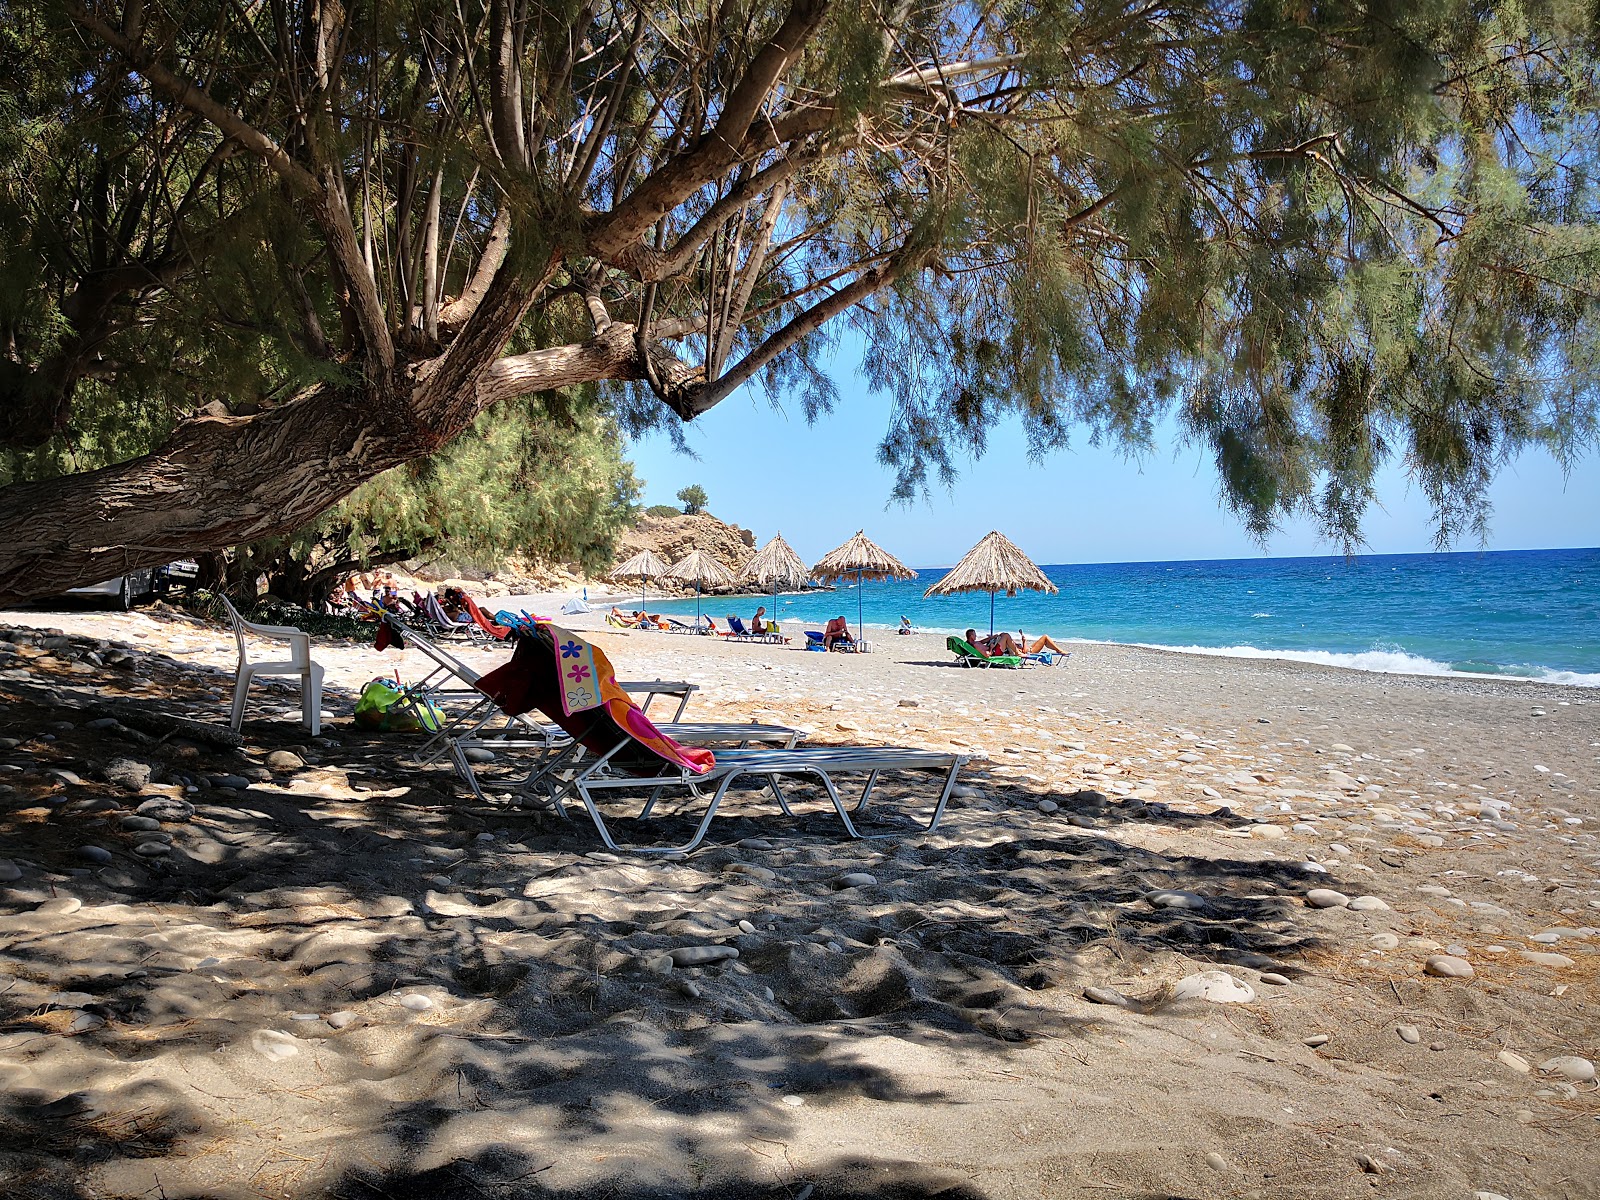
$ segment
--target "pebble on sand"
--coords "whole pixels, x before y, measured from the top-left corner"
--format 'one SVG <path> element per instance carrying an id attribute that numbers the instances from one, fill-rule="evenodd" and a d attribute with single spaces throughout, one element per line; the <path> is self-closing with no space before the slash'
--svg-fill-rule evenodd
<path id="1" fill-rule="evenodd" d="M 726 960 L 738 959 L 739 951 L 736 947 L 724 945 L 700 945 L 674 948 L 668 951 L 668 955 L 676 967 L 703 966 Z"/>
<path id="2" fill-rule="evenodd" d="M 1255 1000 L 1256 994 L 1253 988 L 1223 971 L 1209 970 L 1182 978 L 1175 986 L 1174 997 L 1180 999 L 1199 999 L 1217 1003 L 1249 1003 Z"/>
<path id="3" fill-rule="evenodd" d="M 1546 952 L 1527 950 L 1520 950 L 1520 956 L 1526 961 L 1535 965 L 1556 968 L 1564 968 L 1574 966 L 1576 961 L 1565 955 L 1552 952 Z"/>
<path id="4" fill-rule="evenodd" d="M 841 890 L 872 885 L 877 883 L 876 877 L 866 872 L 850 872 L 835 878 L 832 882 L 832 886 L 837 890 Z"/>
<path id="5" fill-rule="evenodd" d="M 1429 975 L 1444 978 L 1469 979 L 1474 977 L 1472 965 L 1463 958 L 1449 955 L 1434 955 L 1425 960 L 1424 972 Z"/>
<path id="6" fill-rule="evenodd" d="M 73 896 L 58 896 L 39 905 L 35 912 L 42 915 L 70 915 L 80 910 L 83 906 L 81 899 Z"/>
<path id="7" fill-rule="evenodd" d="M 1112 989 L 1091 986 L 1085 988 L 1083 994 L 1086 999 L 1093 1003 L 1123 1007 L 1127 1007 L 1129 1002 L 1127 997 Z"/>
<path id="8" fill-rule="evenodd" d="M 301 769 L 306 765 L 304 760 L 299 755 L 287 750 L 276 750 L 268 754 L 263 761 L 268 770 L 281 772 Z"/>
<path id="9" fill-rule="evenodd" d="M 1415 1025 L 1403 1024 L 1396 1027 L 1396 1031 L 1401 1040 L 1409 1044 L 1419 1044 L 1421 1040 L 1421 1033 Z"/>
<path id="10" fill-rule="evenodd" d="M 299 1040 L 284 1031 L 265 1029 L 252 1034 L 251 1044 L 256 1051 L 266 1057 L 275 1060 L 281 1060 L 296 1056 L 300 1051 Z"/>
<path id="11" fill-rule="evenodd" d="M 1307 892 L 1305 898 L 1307 904 L 1315 908 L 1325 908 L 1344 907 L 1350 904 L 1350 898 L 1339 891 L 1323 888 L 1314 888 Z"/>
<path id="12" fill-rule="evenodd" d="M 434 1002 L 427 996 L 417 993 L 411 993 L 399 997 L 398 1002 L 401 1006 L 409 1010 L 419 1012 L 426 1011 L 434 1007 Z"/>
<path id="13" fill-rule="evenodd" d="M 1159 890 L 1149 894 L 1147 898 L 1151 905 L 1159 908 L 1200 909 L 1206 907 L 1208 903 L 1207 898 L 1197 893 L 1177 890 Z"/>
<path id="14" fill-rule="evenodd" d="M 1391 907 L 1379 897 L 1364 894 L 1349 901 L 1348 907 L 1355 911 L 1380 911 L 1387 910 Z"/>
<path id="15" fill-rule="evenodd" d="M 1539 1064 L 1539 1068 L 1542 1072 L 1558 1074 L 1575 1083 L 1588 1083 L 1596 1080 L 1596 1067 L 1590 1060 L 1576 1056 L 1559 1056 L 1547 1060 Z"/>
<path id="16" fill-rule="evenodd" d="M 1508 1068 L 1521 1074 L 1529 1074 L 1532 1068 L 1531 1063 L 1524 1057 L 1508 1050 L 1502 1050 L 1496 1056 L 1497 1061 Z"/>
<path id="17" fill-rule="evenodd" d="M 90 862 L 101 863 L 110 863 L 113 857 L 110 851 L 97 845 L 85 845 L 78 848 L 78 856 Z"/>
<path id="18" fill-rule="evenodd" d="M 5 859 L 0 859 L 0 882 L 12 882 L 21 878 L 22 871 L 15 863 Z"/>

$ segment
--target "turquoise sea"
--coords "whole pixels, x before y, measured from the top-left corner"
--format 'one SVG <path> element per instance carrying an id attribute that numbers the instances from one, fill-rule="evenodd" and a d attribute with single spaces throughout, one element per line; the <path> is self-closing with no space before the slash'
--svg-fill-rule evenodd
<path id="1" fill-rule="evenodd" d="M 999 595 L 995 604 L 995 627 L 1087 641 L 1129 643 L 1244 657 L 1287 658 L 1376 671 L 1509 676 L 1600 687 L 1600 549 L 1555 550 L 1068 565 L 1043 567 L 1060 594 Z M 869 635 L 908 616 L 919 629 L 945 633 L 989 629 L 990 599 L 986 593 L 923 600 L 921 593 L 945 572 L 931 567 L 907 583 L 865 583 L 858 597 Z M 777 615 L 785 625 L 814 628 L 838 614 L 857 624 L 858 590 L 852 582 L 834 591 L 779 595 Z M 759 600 L 706 597 L 703 609 L 719 620 L 730 611 L 748 619 Z M 695 600 L 651 601 L 650 610 L 694 614 Z"/>

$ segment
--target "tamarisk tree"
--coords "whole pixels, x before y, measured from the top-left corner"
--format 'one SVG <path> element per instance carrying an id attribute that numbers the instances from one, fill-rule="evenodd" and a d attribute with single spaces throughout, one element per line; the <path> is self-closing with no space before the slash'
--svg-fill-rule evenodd
<path id="1" fill-rule="evenodd" d="M 1401 454 L 1435 506 L 1445 539 L 1482 526 L 1486 482 L 1508 454 L 1537 441 L 1570 458 L 1593 441 L 1596 336 L 1595 36 L 1585 4 L 1448 0 L 723 0 L 650 7 L 623 0 L 192 0 L 0 0 L 0 446 L 0 602 L 49 592 L 185 553 L 292 534 L 379 472 L 437 450 L 502 399 L 601 382 L 626 421 L 691 420 L 747 384 L 795 396 L 812 418 L 839 401 L 819 363 L 842 329 L 854 327 L 868 380 L 895 401 L 881 451 L 907 497 L 945 475 L 998 419 L 1018 413 L 1038 453 L 1077 431 L 1140 448 L 1164 413 L 1215 454 L 1226 502 L 1258 533 L 1288 512 L 1313 512 L 1333 539 L 1355 545 L 1376 467 Z"/>

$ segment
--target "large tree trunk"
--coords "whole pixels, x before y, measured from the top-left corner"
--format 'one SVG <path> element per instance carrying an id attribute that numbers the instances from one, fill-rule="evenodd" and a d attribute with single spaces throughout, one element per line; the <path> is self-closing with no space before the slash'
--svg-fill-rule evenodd
<path id="1" fill-rule="evenodd" d="M 184 423 L 158 451 L 102 470 L 0 489 L 0 606 L 49 595 L 126 572 L 242 543 L 297 532 L 373 475 L 430 451 L 462 432 L 485 407 L 500 399 L 589 381 L 639 377 L 632 325 L 615 323 L 585 343 L 546 349 L 486 363 L 461 387 L 463 372 L 435 360 L 419 371 L 406 403 L 397 406 L 363 394 L 324 388 L 253 417 L 202 417 Z"/>

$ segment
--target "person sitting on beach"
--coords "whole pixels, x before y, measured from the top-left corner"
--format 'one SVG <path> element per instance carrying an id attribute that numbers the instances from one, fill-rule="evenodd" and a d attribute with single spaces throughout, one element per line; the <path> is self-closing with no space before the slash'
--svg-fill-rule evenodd
<path id="1" fill-rule="evenodd" d="M 848 629 L 846 619 L 841 615 L 829 621 L 825 627 L 824 632 L 823 644 L 825 650 L 831 650 L 836 644 L 853 645 L 854 640 Z"/>
<path id="2" fill-rule="evenodd" d="M 1023 632 L 1019 630 L 1016 642 L 1022 647 L 1022 653 L 1029 654 L 1037 654 L 1046 651 L 1057 654 L 1063 654 L 1067 653 L 1047 635 L 1041 635 L 1030 644 Z"/>
<path id="3" fill-rule="evenodd" d="M 909 635 L 914 632 L 912 624 L 908 616 L 902 615 L 897 632 L 900 635 Z"/>
<path id="4" fill-rule="evenodd" d="M 749 632 L 755 635 L 765 635 L 767 631 L 765 617 L 765 605 L 758 607 L 751 621 Z"/>
<path id="5" fill-rule="evenodd" d="M 1004 656 L 1020 656 L 1020 651 L 1009 633 L 1003 631 L 978 640 L 974 629 L 967 629 L 965 640 L 985 658 Z"/>

